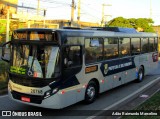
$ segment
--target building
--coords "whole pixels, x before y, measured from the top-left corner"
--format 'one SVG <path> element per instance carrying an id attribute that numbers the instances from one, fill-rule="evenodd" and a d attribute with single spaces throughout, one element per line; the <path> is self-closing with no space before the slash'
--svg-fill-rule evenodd
<path id="1" fill-rule="evenodd" d="M 17 12 L 17 8 L 18 0 L 1 0 L 0 3 L 0 17 L 1 19 L 6 18 L 7 14 L 7 9 L 9 9 L 10 13 L 11 14 L 15 13 L 14 14 Z"/>
<path id="2" fill-rule="evenodd" d="M 59 28 L 66 27 L 72 26 L 71 25 L 71 21 L 69 20 L 46 20 L 46 23 L 50 24 L 48 23 L 53 24 L 58 24 L 59 26 Z M 98 27 L 101 26 L 97 23 L 87 22 L 80 21 L 78 25 L 76 21 L 74 21 L 73 24 L 74 27 L 82 27 L 80 28 L 87 27 Z"/>

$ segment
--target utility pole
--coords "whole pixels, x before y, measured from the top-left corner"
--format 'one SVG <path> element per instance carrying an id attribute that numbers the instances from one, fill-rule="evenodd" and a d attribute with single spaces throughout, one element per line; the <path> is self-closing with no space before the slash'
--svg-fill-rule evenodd
<path id="1" fill-rule="evenodd" d="M 79 0 L 78 3 L 78 13 L 77 22 L 80 26 L 80 17 L 81 5 L 81 0 Z"/>
<path id="2" fill-rule="evenodd" d="M 38 0 L 37 9 L 37 17 L 39 15 L 40 5 L 40 0 Z"/>
<path id="3" fill-rule="evenodd" d="M 73 26 L 74 16 L 75 3 L 74 0 L 72 0 L 71 9 L 71 28 Z"/>
<path id="4" fill-rule="evenodd" d="M 45 19 L 46 13 L 46 9 L 41 9 L 40 6 L 40 0 L 38 0 L 37 9 L 37 18 L 39 18 L 40 13 L 39 15 L 40 10 L 44 10 L 43 19 L 43 26 L 45 29 L 45 23 L 46 25 Z"/>
<path id="5" fill-rule="evenodd" d="M 150 18 L 152 18 L 152 0 L 150 0 Z"/>
<path id="6" fill-rule="evenodd" d="M 46 25 L 45 21 L 46 11 L 46 9 L 44 9 L 44 14 L 43 18 L 44 17 L 43 22 L 43 26 L 45 29 L 45 23 Z"/>
<path id="7" fill-rule="evenodd" d="M 102 18 L 101 25 L 103 28 L 104 22 L 104 10 L 105 4 L 102 4 Z"/>
<path id="8" fill-rule="evenodd" d="M 6 42 L 10 41 L 9 40 L 9 32 L 10 20 L 9 16 L 10 12 L 10 6 L 7 6 L 7 18 L 6 31 Z"/>
<path id="9" fill-rule="evenodd" d="M 102 4 L 102 18 L 101 25 L 103 28 L 104 24 L 104 15 L 105 17 L 104 12 L 105 6 L 113 6 L 110 4 Z M 106 16 L 110 16 L 112 15 L 108 15 Z"/>
<path id="10" fill-rule="evenodd" d="M 27 27 L 30 28 L 30 20 L 28 20 L 27 23 Z"/>

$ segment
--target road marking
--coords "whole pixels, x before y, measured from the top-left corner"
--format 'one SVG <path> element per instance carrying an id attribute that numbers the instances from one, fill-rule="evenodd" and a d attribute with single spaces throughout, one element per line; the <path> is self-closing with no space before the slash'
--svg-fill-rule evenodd
<path id="1" fill-rule="evenodd" d="M 9 96 L 7 95 L 4 95 L 0 96 L 0 98 L 3 98 Z"/>
<path id="2" fill-rule="evenodd" d="M 133 93 L 124 98 L 113 104 L 105 108 L 101 111 L 100 111 L 93 115 L 97 115 L 95 116 L 90 116 L 85 119 L 92 119 L 105 112 L 104 111 L 104 110 L 108 110 L 112 108 L 126 100 L 138 93 L 142 91 L 144 89 L 149 86 L 153 83 L 159 80 L 160 80 L 160 77 L 159 77 L 154 80 L 145 85 Z"/>

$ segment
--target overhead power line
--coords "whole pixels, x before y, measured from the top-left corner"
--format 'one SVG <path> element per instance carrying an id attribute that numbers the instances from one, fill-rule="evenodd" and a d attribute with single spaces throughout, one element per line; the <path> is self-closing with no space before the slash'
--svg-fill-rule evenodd
<path id="1" fill-rule="evenodd" d="M 51 1 L 47 0 L 41 0 L 39 1 L 47 3 L 50 3 L 54 4 L 52 3 L 57 4 L 61 4 L 71 6 L 71 4 L 63 2 L 56 1 L 50 0 Z"/>

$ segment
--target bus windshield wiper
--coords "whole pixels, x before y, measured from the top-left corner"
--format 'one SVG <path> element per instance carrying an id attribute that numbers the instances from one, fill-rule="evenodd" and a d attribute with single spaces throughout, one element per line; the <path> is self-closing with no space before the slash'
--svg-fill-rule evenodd
<path id="1" fill-rule="evenodd" d="M 37 53 L 37 49 L 35 49 L 35 50 L 32 61 L 31 66 L 31 70 L 32 68 L 34 63 L 35 57 Z"/>
<path id="2" fill-rule="evenodd" d="M 20 45 L 15 46 L 17 47 L 17 52 L 19 52 L 21 58 L 24 58 L 24 55 L 22 50 L 24 49 L 20 47 L 23 47 Z"/>

